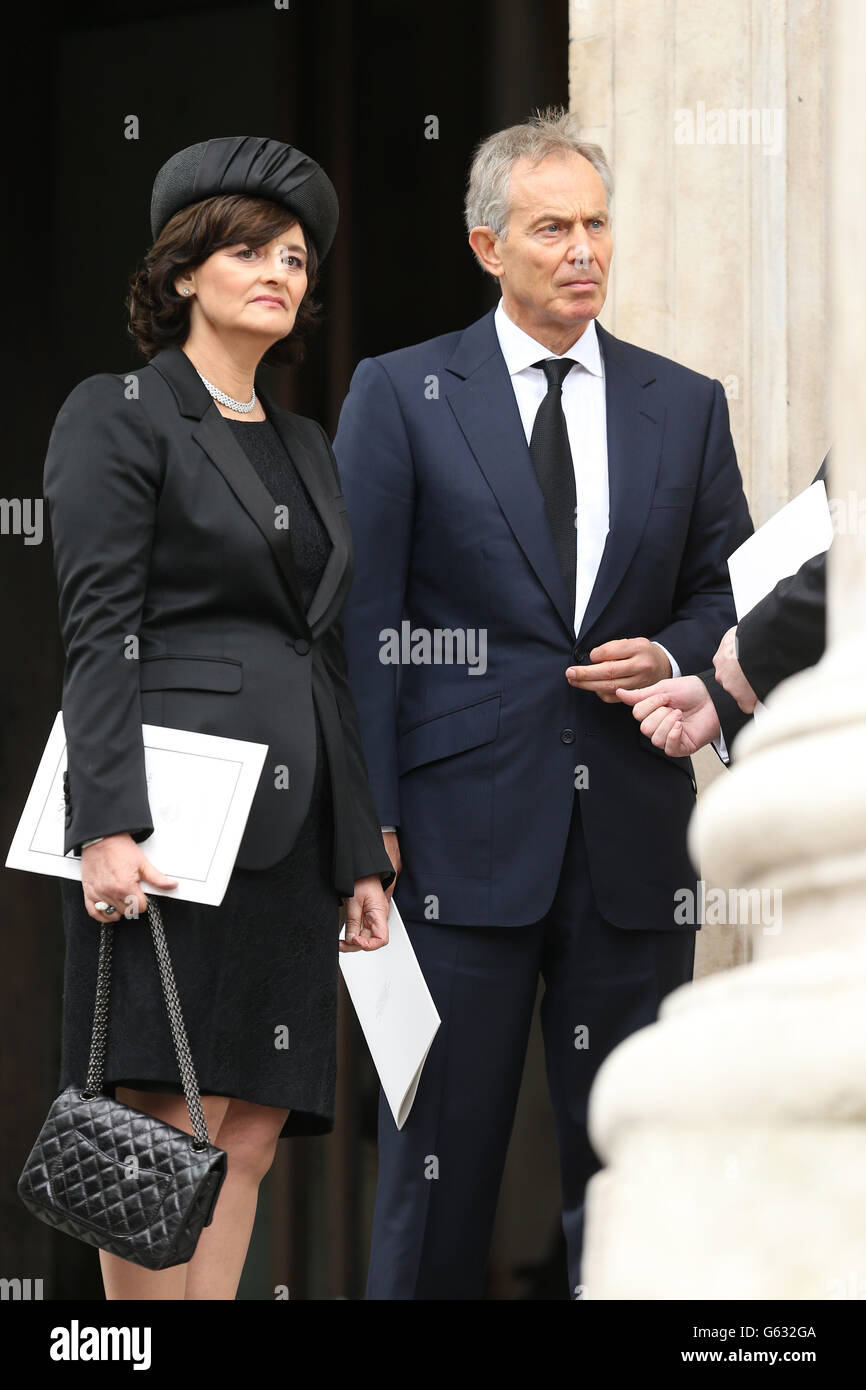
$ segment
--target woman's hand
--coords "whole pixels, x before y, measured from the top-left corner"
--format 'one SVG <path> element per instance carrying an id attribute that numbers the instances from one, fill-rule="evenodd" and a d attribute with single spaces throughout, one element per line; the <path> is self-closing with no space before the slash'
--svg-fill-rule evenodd
<path id="1" fill-rule="evenodd" d="M 345 902 L 346 930 L 345 940 L 339 942 L 340 951 L 375 950 L 388 943 L 388 931 L 387 922 L 390 905 L 378 876 L 374 875 L 356 881 L 354 896 Z"/>
<path id="2" fill-rule="evenodd" d="M 147 901 L 139 880 L 155 887 L 169 888 L 177 886 L 178 881 L 167 877 L 151 864 L 131 835 L 124 832 L 107 836 L 100 841 L 84 848 L 81 855 L 81 872 L 86 911 L 98 923 L 117 922 L 123 917 L 134 919 L 146 913 Z M 113 914 L 95 910 L 95 902 L 105 902 L 117 909 Z"/>

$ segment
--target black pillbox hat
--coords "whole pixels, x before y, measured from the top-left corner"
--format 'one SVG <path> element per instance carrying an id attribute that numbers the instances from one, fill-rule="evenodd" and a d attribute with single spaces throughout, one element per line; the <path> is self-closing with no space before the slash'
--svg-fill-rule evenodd
<path id="1" fill-rule="evenodd" d="M 301 219 L 313 242 L 320 261 L 324 259 L 333 241 L 339 214 L 336 191 L 322 168 L 311 158 L 292 146 L 268 138 L 235 136 L 215 138 L 186 147 L 173 155 L 160 169 L 154 181 L 151 202 L 151 228 L 154 241 L 172 216 L 186 206 L 221 194 L 240 194 L 268 199 L 281 204 Z"/>

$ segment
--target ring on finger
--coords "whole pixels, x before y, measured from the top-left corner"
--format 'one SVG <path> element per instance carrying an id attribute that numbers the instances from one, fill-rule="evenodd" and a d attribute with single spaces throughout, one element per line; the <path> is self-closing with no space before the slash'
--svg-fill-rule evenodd
<path id="1" fill-rule="evenodd" d="M 117 910 L 114 906 L 100 900 L 94 903 L 95 910 L 105 913 L 107 915 L 113 914 Z"/>

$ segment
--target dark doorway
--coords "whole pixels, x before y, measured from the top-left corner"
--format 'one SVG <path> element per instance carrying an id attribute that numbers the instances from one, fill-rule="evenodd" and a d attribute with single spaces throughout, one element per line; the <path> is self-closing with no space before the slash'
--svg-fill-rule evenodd
<path id="1" fill-rule="evenodd" d="M 357 360 L 463 326 L 491 307 L 494 297 L 466 246 L 462 202 L 468 159 L 478 139 L 544 105 L 567 102 L 567 0 L 440 0 L 435 6 L 407 5 L 404 0 L 292 0 L 287 6 L 176 1 L 139 8 L 108 3 L 25 7 L 18 11 L 16 37 L 8 46 L 5 247 L 6 436 L 2 489 L 5 499 L 40 499 L 45 448 L 57 409 L 77 381 L 96 372 L 132 369 L 141 362 L 126 333 L 123 304 L 129 274 L 149 244 L 149 191 L 158 166 L 179 147 L 216 135 L 261 134 L 288 141 L 317 157 L 334 179 L 341 201 L 341 227 L 320 286 L 326 317 L 303 368 L 272 386 L 284 406 L 319 418 L 333 435 L 341 402 Z M 95 1253 L 33 1221 L 18 1200 L 14 1183 L 57 1087 L 62 944 L 56 883 L 6 869 L 2 873 L 3 968 L 0 972 L 0 1013 L 5 1021 L 0 1138 L 0 1212 L 7 1275 L 42 1277 L 47 1299 L 103 1297 Z M 239 1297 L 263 1299 L 284 1285 L 292 1298 L 362 1298 L 375 1164 L 375 1078 L 344 998 L 337 1131 L 330 1140 L 286 1143 L 264 1187 L 251 1255 Z M 11 532 L 0 536 L 4 603 L 3 678 L 0 687 L 3 787 L 0 840 L 7 848 L 59 700 L 63 662 L 48 532 L 38 544 Z M 491 1274 L 492 1297 L 532 1296 L 510 1269 Z"/>

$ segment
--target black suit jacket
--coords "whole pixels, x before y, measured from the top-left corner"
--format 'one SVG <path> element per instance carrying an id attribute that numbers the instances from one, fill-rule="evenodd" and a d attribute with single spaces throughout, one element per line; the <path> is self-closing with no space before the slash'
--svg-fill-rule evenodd
<path id="1" fill-rule="evenodd" d="M 826 641 L 826 578 L 827 552 L 823 552 L 806 561 L 794 575 L 784 578 L 737 625 L 739 662 L 743 672 L 760 700 L 785 679 L 816 663 L 823 654 Z M 712 669 L 701 674 L 715 706 L 729 752 L 734 738 L 751 719 L 717 681 Z M 813 481 L 825 480 L 829 457 L 828 453 Z"/>
<path id="2" fill-rule="evenodd" d="M 287 529 L 281 529 L 273 500 L 182 349 L 170 346 L 145 366 L 123 374 L 97 374 L 78 384 L 61 407 L 50 438 L 44 473 L 59 593 L 60 626 L 66 652 L 62 704 L 68 751 L 66 852 L 97 836 L 128 830 L 138 842 L 152 834 L 140 723 L 144 722 L 262 742 L 270 745 L 236 862 L 241 868 L 267 868 L 289 852 L 308 809 L 315 767 L 314 703 L 321 721 L 334 797 L 334 887 L 341 897 L 353 893 L 355 879 L 376 873 L 386 885 L 393 878 L 367 779 L 354 703 L 349 689 L 339 614 L 352 577 L 351 538 L 336 466 L 326 433 L 316 422 L 287 412 L 259 393 L 328 531 L 334 547 L 307 614 L 302 608 Z"/>

